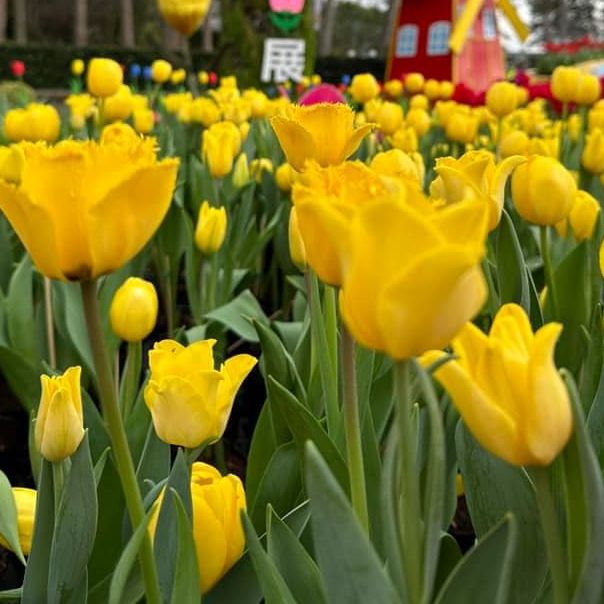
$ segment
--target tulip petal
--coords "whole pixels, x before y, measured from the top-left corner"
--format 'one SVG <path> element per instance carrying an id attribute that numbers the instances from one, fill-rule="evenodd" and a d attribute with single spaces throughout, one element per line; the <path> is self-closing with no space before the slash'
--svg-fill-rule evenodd
<path id="1" fill-rule="evenodd" d="M 352 154 L 356 152 L 362 141 L 374 128 L 374 124 L 364 124 L 354 130 L 352 134 L 348 140 L 344 148 L 343 155 L 343 159 L 349 158 Z"/>
<path id="2" fill-rule="evenodd" d="M 419 257 L 404 270 L 378 295 L 376 319 L 386 352 L 393 358 L 402 359 L 418 356 L 430 349 L 439 349 L 445 347 L 471 318 L 476 315 L 484 303 L 488 292 L 484 277 L 479 267 L 475 266 L 476 258 L 462 249 L 447 246 L 435 249 Z"/>
<path id="3" fill-rule="evenodd" d="M 245 537 L 241 520 L 241 511 L 246 509 L 246 502 L 245 493 L 241 481 L 237 476 L 232 475 L 228 475 L 223 478 L 225 507 L 224 514 L 224 527 L 225 533 L 230 536 L 227 541 L 227 558 L 226 563 L 229 568 L 241 557 L 245 546 Z"/>
<path id="4" fill-rule="evenodd" d="M 528 318 L 523 308 L 516 304 L 506 304 L 500 308 L 496 315 L 490 330 L 490 337 L 499 340 L 506 350 L 515 354 L 526 362 L 528 359 L 534 338 L 531 326 Z"/>
<path id="5" fill-rule="evenodd" d="M 506 158 L 498 164 L 495 170 L 495 174 L 490 186 L 490 196 L 495 201 L 499 211 L 500 216 L 504 205 L 505 190 L 506 184 L 509 177 L 516 167 L 526 162 L 527 158 L 519 155 L 514 155 Z"/>
<path id="6" fill-rule="evenodd" d="M 525 405 L 523 422 L 528 447 L 533 457 L 533 463 L 540 465 L 549 465 L 567 443 L 572 431 L 572 416 L 569 395 L 561 377 L 556 369 L 553 358 L 555 345 L 563 327 L 557 323 L 551 323 L 544 326 L 536 332 L 532 355 L 529 364 L 529 382 L 530 404 Z"/>
<path id="7" fill-rule="evenodd" d="M 70 391 L 72 403 L 77 414 L 81 417 L 83 417 L 83 410 L 81 396 L 81 387 L 80 383 L 81 375 L 81 366 L 74 366 L 68 368 L 63 375 L 61 379 L 66 384 L 69 391 Z"/>
<path id="8" fill-rule="evenodd" d="M 118 268 L 137 254 L 149 240 L 161 223 L 170 206 L 178 168 L 178 161 L 170 159 L 151 166 L 142 167 L 118 185 L 105 197 L 88 210 L 85 227 L 89 233 L 91 254 L 93 262 L 93 277 L 109 272 Z"/>
<path id="9" fill-rule="evenodd" d="M 310 133 L 299 124 L 289 119 L 280 116 L 276 116 L 271 119 L 271 124 L 287 159 L 288 163 L 292 165 L 297 171 L 303 171 L 306 159 L 316 157 L 317 152 L 314 141 Z"/>
<path id="10" fill-rule="evenodd" d="M 484 241 L 487 234 L 488 206 L 478 201 L 462 201 L 457 203 L 444 207 L 431 216 L 432 223 L 436 226 L 447 242 L 474 248 L 480 258 L 484 253 Z"/>

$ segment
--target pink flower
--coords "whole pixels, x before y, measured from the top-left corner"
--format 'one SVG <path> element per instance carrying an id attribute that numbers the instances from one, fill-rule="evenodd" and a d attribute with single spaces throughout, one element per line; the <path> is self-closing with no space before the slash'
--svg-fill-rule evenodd
<path id="1" fill-rule="evenodd" d="M 297 102 L 301 105 L 311 105 L 319 103 L 345 103 L 345 99 L 339 90 L 334 86 L 330 84 L 321 84 L 306 92 Z"/>
<path id="2" fill-rule="evenodd" d="M 298 14 L 302 12 L 304 5 L 304 0 L 269 0 L 270 9 L 274 12 L 288 12 L 294 14 Z"/>

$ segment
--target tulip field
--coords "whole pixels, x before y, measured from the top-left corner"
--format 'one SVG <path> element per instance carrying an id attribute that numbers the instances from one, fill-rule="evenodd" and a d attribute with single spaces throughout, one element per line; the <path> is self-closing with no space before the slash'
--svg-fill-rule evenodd
<path id="1" fill-rule="evenodd" d="M 236 74 L 193 73 L 157 59 L 143 81 L 109 58 L 73 61 L 70 95 L 55 103 L 12 96 L 0 104 L 0 372 L 7 392 L 22 408 L 29 438 L 22 446 L 26 476 L 0 471 L 0 554 L 12 578 L 0 568 L 0 601 L 51 603 L 431 604 L 478 602 L 506 604 L 599 604 L 604 598 L 604 338 L 602 303 L 604 260 L 604 102 L 599 79 L 575 67 L 557 67 L 543 96 L 510 80 L 493 83 L 480 100 L 465 104 L 451 82 L 426 79 L 419 73 L 380 83 L 370 74 L 355 74 L 348 85 L 324 84 L 318 74 L 268 90 L 239 87 Z"/>

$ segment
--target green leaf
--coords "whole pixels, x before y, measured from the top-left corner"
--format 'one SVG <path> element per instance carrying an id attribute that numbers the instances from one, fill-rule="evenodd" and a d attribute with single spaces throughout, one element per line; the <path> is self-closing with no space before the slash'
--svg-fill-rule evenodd
<path id="1" fill-rule="evenodd" d="M 267 514 L 267 548 L 268 554 L 290 590 L 296 601 L 301 603 L 306 602 L 317 604 L 327 604 L 327 599 L 319 570 L 316 564 L 297 537 L 275 513 L 269 504 Z"/>
<path id="2" fill-rule="evenodd" d="M 454 569 L 462 559 L 462 553 L 456 540 L 448 533 L 443 533 L 441 537 L 441 542 L 438 568 L 435 580 L 435 592 L 438 593 L 447 579 Z"/>
<path id="3" fill-rule="evenodd" d="M 96 487 L 98 488 L 105 468 L 106 463 L 109 457 L 110 448 L 108 446 L 99 457 L 94 467 L 94 474 Z"/>
<path id="4" fill-rule="evenodd" d="M 33 291 L 33 267 L 29 255 L 25 254 L 12 274 L 6 304 L 8 335 L 13 349 L 27 359 L 36 360 L 39 356 L 36 339 L 36 333 L 32 326 L 32 320 L 34 316 Z"/>
<path id="5" fill-rule="evenodd" d="M 65 483 L 58 514 L 55 523 L 51 553 L 48 583 L 49 589 L 49 603 L 60 602 L 71 598 L 76 602 L 80 596 L 78 592 L 87 576 L 87 564 L 94 545 L 97 522 L 97 501 L 96 482 L 89 447 L 87 433 L 75 453 L 71 457 L 71 467 Z"/>
<path id="6" fill-rule="evenodd" d="M 170 600 L 171 604 L 200 604 L 200 583 L 199 570 L 191 520 L 178 493 L 172 489 L 171 491 L 175 504 L 178 522 L 178 544 L 173 587 Z"/>
<path id="7" fill-rule="evenodd" d="M 12 589 L 8 590 L 0 591 L 0 601 L 4 601 L 14 603 L 16 604 L 22 601 L 22 588 Z"/>
<path id="8" fill-rule="evenodd" d="M 266 604 L 297 604 L 283 578 L 279 573 L 274 563 L 269 557 L 263 548 L 259 540 L 255 530 L 250 520 L 245 513 L 242 516 L 248 551 L 258 578 Z"/>
<path id="9" fill-rule="evenodd" d="M 350 503 L 315 446 L 309 442 L 306 447 L 306 483 L 311 503 L 312 515 L 311 526 L 317 560 L 323 576 L 330 604 L 393 604 L 400 601 L 378 556 L 351 509 Z"/>
<path id="10" fill-rule="evenodd" d="M 0 470 L 0 534 L 9 545 L 12 550 L 25 566 L 25 561 L 19 539 L 17 510 L 10 482 L 4 473 Z"/>
<path id="11" fill-rule="evenodd" d="M 43 458 L 38 486 L 34 527 L 31 550 L 25 572 L 23 584 L 23 602 L 40 603 L 48 601 L 47 593 L 51 548 L 53 539 L 54 523 L 54 501 L 52 464 Z"/>
<path id="12" fill-rule="evenodd" d="M 30 412 L 37 407 L 40 397 L 40 375 L 42 371 L 40 363 L 28 361 L 25 357 L 15 350 L 4 346 L 0 346 L 0 369 L 12 391 L 19 399 L 21 403 L 28 412 Z"/>
<path id="13" fill-rule="evenodd" d="M 205 315 L 206 319 L 216 321 L 231 330 L 238 336 L 245 340 L 252 342 L 258 342 L 258 337 L 252 323 L 253 318 L 260 323 L 268 325 L 268 319 L 254 295 L 249 290 L 245 290 L 228 303 L 211 311 Z"/>
<path id="14" fill-rule="evenodd" d="M 469 602 L 488 602 L 494 604 L 503 604 L 507 601 L 510 585 L 510 576 L 517 544 L 517 526 L 513 514 L 506 514 L 500 522 L 494 526 L 460 562 L 449 576 L 436 599 L 435 604 L 465 604 Z M 523 602 L 527 600 L 512 600 L 514 602 Z"/>
<path id="15" fill-rule="evenodd" d="M 153 425 L 151 424 L 148 430 L 147 437 L 136 471 L 137 478 L 141 491 L 145 496 L 148 487 L 145 481 L 150 480 L 156 484 L 170 473 L 170 445 L 160 440 L 157 436 Z"/>

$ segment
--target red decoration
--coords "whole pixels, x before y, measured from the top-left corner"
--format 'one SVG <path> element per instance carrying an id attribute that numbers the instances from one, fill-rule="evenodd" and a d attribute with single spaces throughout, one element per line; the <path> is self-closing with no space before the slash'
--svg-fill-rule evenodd
<path id="1" fill-rule="evenodd" d="M 25 72 L 25 65 L 23 61 L 19 60 L 12 60 L 10 63 L 10 69 L 13 76 L 17 78 L 22 78 Z"/>

